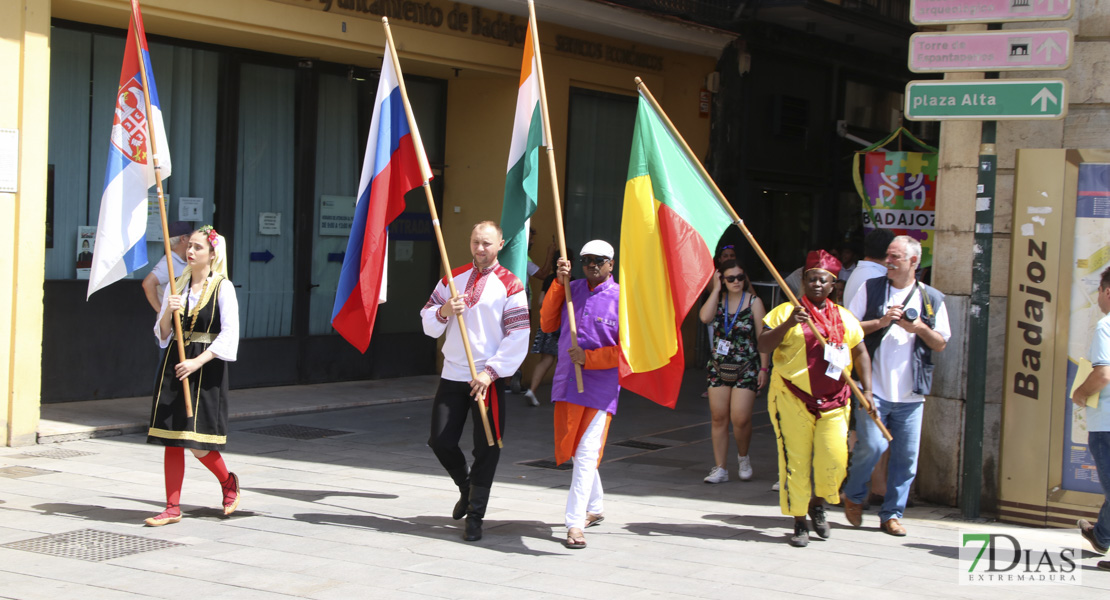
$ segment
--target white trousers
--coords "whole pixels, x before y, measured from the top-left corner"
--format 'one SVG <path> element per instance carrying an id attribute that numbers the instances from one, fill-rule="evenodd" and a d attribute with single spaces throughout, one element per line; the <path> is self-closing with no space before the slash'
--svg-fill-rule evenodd
<path id="1" fill-rule="evenodd" d="M 603 513 L 603 490 L 598 470 L 598 462 L 608 414 L 604 411 L 598 410 L 582 437 L 576 449 L 573 459 L 572 478 L 566 506 L 565 523 L 567 528 L 584 528 L 588 512 L 598 514 Z"/>

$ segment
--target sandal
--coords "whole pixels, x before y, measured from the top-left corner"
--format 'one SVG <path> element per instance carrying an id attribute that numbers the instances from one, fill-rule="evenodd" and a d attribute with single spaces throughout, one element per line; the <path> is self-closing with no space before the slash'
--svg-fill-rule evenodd
<path id="1" fill-rule="evenodd" d="M 603 514 L 587 513 L 587 517 L 585 527 L 588 528 L 601 524 L 601 523 L 605 518 Z"/>
<path id="2" fill-rule="evenodd" d="M 239 487 L 239 479 L 235 473 L 229 473 L 228 479 L 221 483 L 224 492 L 223 503 L 223 509 L 225 516 L 234 513 L 240 503 L 241 495 Z"/>
<path id="3" fill-rule="evenodd" d="M 570 528 L 567 533 L 567 537 L 563 545 L 569 549 L 582 549 L 586 548 L 586 542 L 582 530 L 577 528 Z"/>
<path id="4" fill-rule="evenodd" d="M 182 520 L 182 516 L 179 505 L 167 505 L 166 509 L 161 513 L 153 517 L 145 519 L 146 526 L 153 527 L 157 527 L 180 522 Z M 176 514 L 170 512 L 176 509 Z"/>

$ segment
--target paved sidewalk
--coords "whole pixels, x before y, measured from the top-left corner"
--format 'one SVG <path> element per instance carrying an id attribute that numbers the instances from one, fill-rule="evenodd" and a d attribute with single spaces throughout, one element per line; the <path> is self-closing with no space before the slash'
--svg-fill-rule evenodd
<path id="1" fill-rule="evenodd" d="M 707 405 L 699 396 L 703 378 L 692 370 L 677 410 L 671 411 L 635 397 L 625 397 L 611 427 L 601 472 L 606 492 L 606 521 L 586 531 L 588 549 L 565 550 L 562 516 L 570 473 L 523 463 L 552 458 L 551 406 L 528 407 L 523 397 L 510 394 L 506 441 L 481 542 L 463 543 L 460 524 L 448 516 L 458 495 L 426 445 L 430 402 L 425 398 L 434 391 L 434 379 L 374 382 L 375 406 L 233 420 L 226 462 L 241 478 L 244 495 L 239 513 L 222 517 L 219 486 L 198 461 L 188 457 L 181 523 L 160 528 L 142 528 L 142 519 L 162 510 L 162 450 L 135 433 L 0 450 L 0 597 L 5 598 L 381 598 L 674 598 L 802 597 L 841 598 L 1102 598 L 1110 587 L 1110 573 L 1096 570 L 1090 550 L 1082 552 L 1083 586 L 958 586 L 958 530 L 989 527 L 955 520 L 956 508 L 916 507 L 906 514 L 906 539 L 881 534 L 874 511 L 866 512 L 863 529 L 850 529 L 838 508 L 831 509 L 832 536 L 800 550 L 786 545 L 790 520 L 780 514 L 772 485 L 775 467 L 773 433 L 760 401 L 752 450 L 755 480 L 737 482 L 735 456 L 730 460 L 731 482 L 715 485 L 702 484 L 711 461 Z M 315 405 L 332 407 L 368 401 L 363 383 L 233 392 L 233 402 L 301 394 L 319 397 Z M 1042 536 L 1083 548 L 1075 532 L 1038 532 Z M 991 523 L 989 529 L 1021 537 L 1036 531 Z M 297 427 L 326 429 L 311 440 L 275 436 L 314 433 Z M 135 425 L 132 416 L 99 425 Z M 120 415 L 143 414 L 133 405 Z M 260 415 L 239 405 L 233 412 Z"/>

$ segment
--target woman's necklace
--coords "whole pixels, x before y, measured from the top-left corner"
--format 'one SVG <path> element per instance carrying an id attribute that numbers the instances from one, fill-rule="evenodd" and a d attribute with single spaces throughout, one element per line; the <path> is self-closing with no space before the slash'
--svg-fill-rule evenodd
<path id="1" fill-rule="evenodd" d="M 207 288 L 209 283 L 209 278 L 205 277 L 202 288 L 196 303 L 187 313 L 190 317 L 189 331 L 188 331 L 190 339 L 192 333 L 193 333 L 197 317 L 200 311 L 200 306 L 204 297 L 205 297 Z M 192 290 L 192 285 L 190 288 L 190 297 Z"/>

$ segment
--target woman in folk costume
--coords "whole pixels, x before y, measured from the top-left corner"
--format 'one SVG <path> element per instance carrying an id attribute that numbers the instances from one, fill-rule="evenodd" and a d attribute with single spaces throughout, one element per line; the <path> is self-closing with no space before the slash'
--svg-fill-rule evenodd
<path id="1" fill-rule="evenodd" d="M 766 315 L 758 346 L 762 352 L 772 351 L 773 371 L 768 394 L 768 411 L 777 436 L 780 490 L 780 507 L 784 515 L 794 516 L 794 531 L 789 543 L 800 548 L 808 545 L 809 537 L 806 514 L 812 518 L 815 532 L 823 539 L 831 535 L 823 502 L 839 503 L 839 489 L 847 470 L 847 437 L 852 392 L 840 374 L 855 367 L 865 395 L 871 399 L 871 363 L 863 343 L 864 334 L 858 321 L 850 312 L 829 299 L 840 270 L 840 262 L 822 250 L 809 252 L 803 276 L 801 308 L 784 302 Z M 829 343 L 823 347 L 807 322 L 809 318 Z"/>
<path id="2" fill-rule="evenodd" d="M 718 271 L 711 284 L 711 290 L 699 313 L 700 320 L 709 326 L 711 355 L 707 364 L 708 378 L 708 395 L 712 418 L 711 435 L 715 462 L 708 476 L 704 478 L 704 483 L 720 483 L 728 481 L 727 461 L 728 429 L 731 420 L 738 453 L 738 476 L 743 482 L 752 479 L 753 471 L 748 454 L 752 432 L 752 414 L 757 392 L 766 386 L 768 378 L 768 353 L 758 353 L 756 341 L 763 328 L 764 306 L 756 294 L 743 266 L 734 259 L 718 263 Z"/>
<path id="3" fill-rule="evenodd" d="M 188 448 L 216 477 L 223 489 L 222 505 L 225 516 L 232 514 L 240 504 L 239 477 L 228 471 L 220 452 L 226 444 L 228 388 L 227 363 L 236 360 L 239 337 L 238 307 L 234 287 L 227 276 L 227 251 L 225 239 L 210 226 L 206 226 L 190 235 L 187 251 L 187 266 L 170 291 L 167 285 L 154 331 L 164 354 L 157 372 L 151 419 L 147 442 L 165 446 L 165 484 L 167 500 L 166 509 L 158 515 L 144 520 L 148 526 L 160 526 L 179 522 L 182 518 L 179 503 L 185 468 L 184 448 Z M 186 359 L 179 363 L 171 313 L 182 310 L 181 320 Z M 194 417 L 186 417 L 183 385 L 188 382 Z"/>
<path id="4" fill-rule="evenodd" d="M 558 360 L 552 387 L 555 453 L 558 465 L 573 457 L 572 478 L 565 511 L 567 534 L 564 546 L 571 549 L 586 548 L 583 529 L 598 524 L 603 520 L 603 490 L 598 470 L 611 420 L 616 411 L 620 389 L 618 371 L 619 347 L 619 286 L 612 278 L 614 250 L 611 244 L 601 240 L 593 240 L 582 246 L 581 261 L 585 278 L 569 282 L 575 313 L 578 347 L 572 347 L 569 320 L 565 318 L 566 309 L 564 284 L 569 280 L 571 263 L 561 258 L 557 264 L 557 277 L 548 290 L 541 309 L 541 329 L 546 332 L 560 331 Z M 577 391 L 574 364 L 582 367 L 583 393 Z"/>

